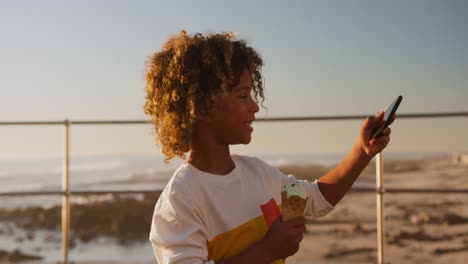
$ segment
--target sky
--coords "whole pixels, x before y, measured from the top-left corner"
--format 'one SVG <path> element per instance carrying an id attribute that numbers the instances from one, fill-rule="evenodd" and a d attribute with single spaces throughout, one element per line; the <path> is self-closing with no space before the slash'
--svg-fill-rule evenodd
<path id="1" fill-rule="evenodd" d="M 144 102 L 144 62 L 147 57 L 160 50 L 168 37 L 184 29 L 190 34 L 233 31 L 255 48 L 263 58 L 267 108 L 260 111 L 256 117 L 344 115 L 370 115 L 382 110 L 400 94 L 404 97 L 398 113 L 456 112 L 468 110 L 468 1 L 438 1 L 426 0 L 404 1 L 186 1 L 104 1 L 100 0 L 66 1 L 2 1 L 0 7 L 0 121 L 75 120 L 147 120 L 142 110 Z M 235 146 L 234 151 L 245 153 L 301 153 L 342 152 L 350 149 L 357 135 L 361 121 L 325 122 L 254 123 L 253 142 L 247 146 Z M 443 119 L 397 120 L 392 126 L 392 141 L 387 151 L 412 152 L 468 151 L 468 117 Z M 71 127 L 71 144 L 73 155 L 142 154 L 159 154 L 149 125 L 132 126 Z M 0 159 L 61 156 L 63 150 L 63 127 L 10 127 L 0 126 Z"/>

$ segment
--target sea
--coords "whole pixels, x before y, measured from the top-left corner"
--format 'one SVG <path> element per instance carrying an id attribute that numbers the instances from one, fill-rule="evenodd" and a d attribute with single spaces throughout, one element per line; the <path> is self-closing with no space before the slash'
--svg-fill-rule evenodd
<path id="1" fill-rule="evenodd" d="M 69 182 L 71 191 L 103 191 L 126 190 L 143 190 L 147 191 L 156 190 L 162 190 L 176 169 L 185 161 L 179 158 L 175 158 L 169 163 L 164 163 L 164 157 L 153 155 L 108 155 L 101 156 L 71 157 L 69 164 Z M 62 191 L 63 161 L 59 158 L 51 159 L 0 160 L 0 193 L 17 192 L 47 192 Z M 250 156 L 256 156 L 273 166 L 313 164 L 317 165 L 330 166 L 337 164 L 345 157 L 347 153 L 331 153 L 259 154 L 254 154 Z M 17 208 L 35 206 L 47 207 L 60 204 L 60 196 L 35 196 L 35 198 L 16 196 L 0 196 L 0 208 Z M 430 153 L 410 152 L 391 152 L 385 154 L 385 159 L 417 159 L 429 157 L 449 155 L 447 153 L 437 152 Z"/>
<path id="2" fill-rule="evenodd" d="M 174 159 L 168 164 L 164 163 L 164 158 L 160 156 L 149 156 L 122 155 L 118 156 L 96 156 L 71 158 L 69 164 L 70 186 L 71 190 L 109 190 L 124 189 L 133 190 L 142 189 L 161 189 L 170 177 L 172 172 L 185 161 L 180 159 Z M 63 161 L 59 159 L 34 159 L 29 160 L 0 160 L 0 192 L 37 191 L 59 191 L 62 187 Z M 289 164 L 315 164 L 330 165 L 337 162 L 344 157 L 345 153 L 329 153 L 325 154 L 271 154 L 255 155 L 274 166 Z"/>

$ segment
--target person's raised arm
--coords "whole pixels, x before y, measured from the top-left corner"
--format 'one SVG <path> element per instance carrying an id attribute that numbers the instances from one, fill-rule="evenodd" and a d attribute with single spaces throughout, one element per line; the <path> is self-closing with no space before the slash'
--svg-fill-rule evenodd
<path id="1" fill-rule="evenodd" d="M 387 145 L 389 143 L 391 130 L 387 127 L 383 132 L 381 136 L 375 139 L 371 139 L 372 131 L 383 123 L 384 111 L 373 117 L 369 117 L 366 119 L 361 127 L 357 142 L 349 153 L 341 163 L 336 167 L 320 178 L 318 180 L 318 185 L 322 194 L 327 201 L 334 206 L 339 202 L 348 191 L 358 177 L 376 154 L 382 151 Z"/>

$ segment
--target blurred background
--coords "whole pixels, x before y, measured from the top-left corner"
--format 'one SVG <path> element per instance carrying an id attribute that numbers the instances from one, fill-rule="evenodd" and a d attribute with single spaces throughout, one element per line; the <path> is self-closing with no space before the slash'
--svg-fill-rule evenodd
<path id="1" fill-rule="evenodd" d="M 161 49 L 166 39 L 184 29 L 189 33 L 236 32 L 260 53 L 264 61 L 266 100 L 256 118 L 355 115 L 373 115 L 382 110 L 399 95 L 404 96 L 398 114 L 467 113 L 468 88 L 468 2 L 462 0 L 440 1 L 259 1 L 51 1 L 0 1 L 0 122 L 28 121 L 147 120 L 143 112 L 145 59 Z M 70 260 L 76 263 L 155 263 L 148 237 L 152 211 L 160 190 L 183 160 L 179 158 L 166 165 L 149 124 L 71 125 L 70 130 L 70 187 L 72 191 L 155 190 L 144 194 L 124 195 L 72 195 Z M 468 185 L 468 120 L 466 116 L 444 118 L 398 119 L 392 125 L 392 140 L 385 152 L 385 184 L 393 188 L 466 189 Z M 468 211 L 463 208 L 467 193 L 429 194 L 405 194 L 386 195 L 387 243 L 386 259 L 391 263 L 462 263 L 468 251 Z M 338 121 L 256 122 L 251 145 L 232 147 L 232 153 L 258 156 L 287 173 L 314 180 L 343 158 L 352 147 L 362 120 Z M 330 216 L 320 219 L 310 219 L 307 234 L 298 254 L 290 259 L 288 263 L 376 263 L 375 197 L 374 193 L 349 193 Z M 64 125 L 0 125 L 0 192 L 45 191 L 61 191 L 64 148 Z M 0 195 L 0 262 L 56 263 L 62 259 L 60 224 L 60 195 L 28 196 Z M 372 163 L 354 186 L 374 187 L 375 167 Z"/>

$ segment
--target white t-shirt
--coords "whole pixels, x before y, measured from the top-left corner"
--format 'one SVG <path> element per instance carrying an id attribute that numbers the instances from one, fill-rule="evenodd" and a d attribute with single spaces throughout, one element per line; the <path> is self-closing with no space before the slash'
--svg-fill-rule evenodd
<path id="1" fill-rule="evenodd" d="M 201 171 L 188 163 L 184 163 L 174 174 L 162 193 L 155 207 L 150 234 L 150 238 L 158 264 L 212 264 L 216 261 L 240 254 L 258 240 L 262 239 L 268 229 L 271 213 L 279 212 L 281 197 L 281 187 L 292 181 L 297 181 L 293 175 L 288 176 L 257 158 L 252 157 L 231 155 L 236 167 L 227 175 L 215 175 Z M 319 217 L 328 214 L 334 207 L 328 203 L 321 193 L 316 181 L 312 183 L 304 180 L 298 181 L 305 186 L 309 196 L 308 203 L 304 215 Z"/>

